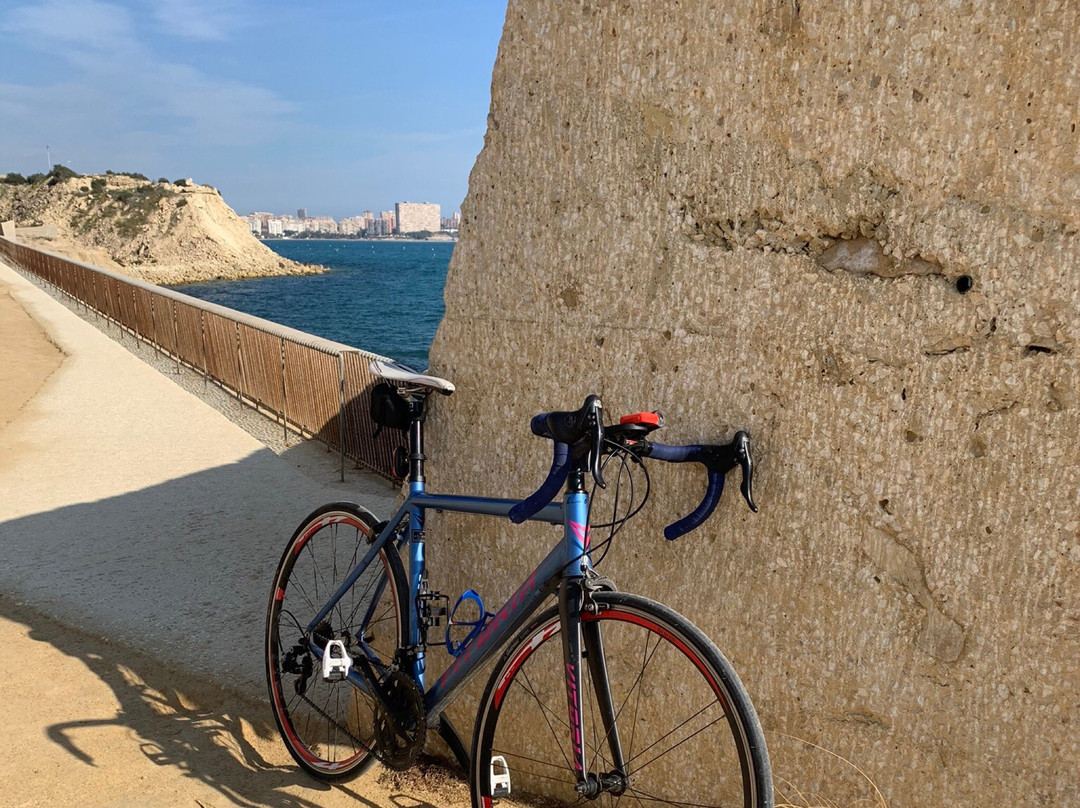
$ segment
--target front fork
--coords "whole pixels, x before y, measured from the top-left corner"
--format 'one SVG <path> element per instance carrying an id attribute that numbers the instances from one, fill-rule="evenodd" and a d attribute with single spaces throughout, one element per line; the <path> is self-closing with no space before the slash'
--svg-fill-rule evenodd
<path id="1" fill-rule="evenodd" d="M 563 578 L 559 591 L 559 603 L 570 733 L 574 768 L 577 779 L 576 791 L 588 800 L 607 792 L 618 795 L 625 791 L 628 782 L 610 687 L 599 621 L 587 619 L 591 609 L 595 609 L 588 592 L 582 585 L 582 577 Z M 586 659 L 604 735 L 597 740 L 598 749 L 594 750 L 593 763 L 601 759 L 600 750 L 606 743 L 612 763 L 612 771 L 591 772 L 587 757 L 583 724 L 582 657 Z"/>

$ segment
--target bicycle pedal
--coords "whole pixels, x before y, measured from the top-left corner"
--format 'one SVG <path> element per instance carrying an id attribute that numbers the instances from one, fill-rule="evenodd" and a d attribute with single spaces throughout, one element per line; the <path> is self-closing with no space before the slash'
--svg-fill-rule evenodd
<path id="1" fill-rule="evenodd" d="M 322 678 L 328 682 L 338 682 L 346 679 L 353 663 L 353 659 L 347 653 L 344 643 L 339 640 L 330 640 L 324 648 L 322 658 Z"/>
<path id="2" fill-rule="evenodd" d="M 449 597 L 439 592 L 431 591 L 424 591 L 416 596 L 418 620 L 423 631 L 425 644 L 432 644 L 427 635 L 429 629 L 442 626 L 447 618 L 449 611 Z"/>
<path id="3" fill-rule="evenodd" d="M 490 764 L 490 774 L 491 796 L 495 798 L 509 796 L 511 792 L 511 780 L 508 766 L 504 757 L 500 756 L 492 756 Z"/>

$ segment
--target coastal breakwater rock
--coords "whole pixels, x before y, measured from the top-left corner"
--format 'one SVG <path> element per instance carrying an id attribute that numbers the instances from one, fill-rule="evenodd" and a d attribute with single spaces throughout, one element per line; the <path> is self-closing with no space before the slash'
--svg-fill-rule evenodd
<path id="1" fill-rule="evenodd" d="M 781 792 L 794 797 L 794 788 L 847 805 L 874 792 L 854 769 L 811 744 L 857 763 L 893 805 L 1080 805 L 1080 418 L 1077 343 L 1080 331 L 1079 7 L 1056 3 L 785 2 L 649 4 L 510 2 L 494 76 L 485 146 L 474 168 L 446 289 L 446 314 L 432 348 L 433 371 L 456 382 L 458 394 L 436 404 L 430 436 L 432 490 L 523 497 L 543 479 L 551 448 L 528 432 L 529 418 L 541 410 L 578 408 L 587 393 L 600 393 L 610 416 L 654 407 L 666 413 L 665 443 L 714 441 L 746 427 L 757 451 L 759 515 L 749 514 L 733 486 L 705 527 L 671 544 L 661 538 L 662 526 L 692 509 L 705 489 L 702 470 L 654 465 L 650 505 L 618 538 L 604 568 L 620 585 L 669 603 L 701 626 L 734 661 L 762 715 Z M 550 530 L 445 515 L 432 522 L 430 555 L 443 592 L 473 587 L 497 604 L 555 539 Z"/>
<path id="2" fill-rule="evenodd" d="M 165 285 L 214 279 L 313 273 L 322 270 L 282 258 L 256 239 L 213 186 L 159 182 L 118 174 L 88 175 L 28 185 L 0 185 L 0 221 L 13 220 L 26 243 L 154 283 Z M 46 240 L 31 238 L 30 226 L 55 227 L 56 235 Z"/>

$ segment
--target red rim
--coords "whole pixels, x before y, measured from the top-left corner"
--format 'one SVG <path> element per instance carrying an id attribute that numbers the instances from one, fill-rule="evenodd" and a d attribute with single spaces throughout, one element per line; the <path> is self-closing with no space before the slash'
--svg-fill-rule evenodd
<path id="1" fill-rule="evenodd" d="M 681 651 L 686 658 L 690 660 L 706 679 L 725 712 L 729 711 L 729 706 L 711 671 L 707 668 L 694 651 L 687 646 L 681 639 L 664 628 L 638 615 L 615 609 L 609 607 L 594 615 L 586 613 L 581 614 L 581 622 L 590 622 L 602 619 L 614 619 L 639 625 L 659 635 Z M 550 624 L 541 627 L 519 651 L 511 662 L 496 688 L 493 704 L 497 711 L 500 707 L 505 691 L 519 669 L 535 650 L 561 629 L 557 615 Z"/>
<path id="2" fill-rule="evenodd" d="M 327 761 L 313 754 L 295 732 L 289 712 L 282 697 L 280 675 L 275 671 L 270 680 L 275 715 L 290 747 L 314 768 L 330 773 L 338 772 L 349 768 L 370 754 L 370 750 L 363 750 L 343 761 Z M 370 539 L 371 527 L 348 513 L 330 513 L 313 522 L 297 539 L 291 553 L 294 559 L 308 542 L 319 530 L 334 524 L 344 524 L 354 527 L 362 535 Z M 384 558 L 379 554 L 380 562 L 383 566 L 392 590 L 393 602 L 397 602 L 396 584 Z M 279 618 L 286 587 L 278 585 L 274 598 L 277 611 L 275 618 Z M 270 667 L 274 670 L 273 658 L 279 650 L 276 636 L 270 640 L 272 644 Z M 290 574 L 293 568 L 291 564 L 288 571 Z"/>

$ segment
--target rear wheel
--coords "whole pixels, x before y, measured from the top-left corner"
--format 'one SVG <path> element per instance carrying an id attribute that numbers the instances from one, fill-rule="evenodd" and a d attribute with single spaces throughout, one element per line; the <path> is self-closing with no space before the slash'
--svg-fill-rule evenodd
<path id="1" fill-rule="evenodd" d="M 286 747 L 300 766 L 315 777 L 329 781 L 344 780 L 357 774 L 372 762 L 377 720 L 373 697 L 347 680 L 329 681 L 323 679 L 321 657 L 313 648 L 323 649 L 331 641 L 340 641 L 351 658 L 366 655 L 377 675 L 383 677 L 404 639 L 405 615 L 401 600 L 407 590 L 402 564 L 391 542 L 378 551 L 353 585 L 319 624 L 309 632 L 308 626 L 369 550 L 378 520 L 366 510 L 350 503 L 333 503 L 316 510 L 297 528 L 284 552 L 275 575 L 268 611 L 266 630 L 266 663 L 269 694 L 275 718 Z"/>
<path id="2" fill-rule="evenodd" d="M 668 608 L 642 597 L 620 593 L 595 594 L 596 614 L 581 613 L 583 628 L 591 622 L 599 628 L 616 719 L 614 733 L 605 733 L 587 659 L 582 664 L 583 735 L 590 773 L 607 779 L 612 788 L 595 799 L 599 805 L 655 806 L 660 805 L 768 808 L 772 805 L 772 785 L 767 752 L 757 716 L 731 665 L 697 628 Z M 475 808 L 489 808 L 494 801 L 547 806 L 577 805 L 587 801 L 575 789 L 578 780 L 573 770 L 559 617 L 556 609 L 546 610 L 515 638 L 493 672 L 480 705 L 474 740 L 470 784 Z M 621 772 L 613 763 L 610 737 L 618 734 L 625 764 Z M 510 795 L 500 785 L 509 779 Z"/>

